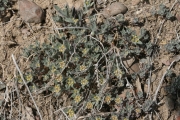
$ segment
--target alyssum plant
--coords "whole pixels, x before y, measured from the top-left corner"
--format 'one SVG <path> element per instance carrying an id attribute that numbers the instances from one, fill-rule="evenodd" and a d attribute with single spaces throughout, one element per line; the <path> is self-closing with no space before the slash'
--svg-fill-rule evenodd
<path id="1" fill-rule="evenodd" d="M 87 115 L 88 112 L 96 111 L 111 112 L 111 113 L 103 117 L 96 115 L 91 116 L 89 119 L 100 118 L 110 118 L 113 120 L 118 120 L 118 118 L 135 118 L 139 116 L 142 111 L 136 107 L 132 93 L 128 93 L 124 99 L 120 98 L 119 95 L 125 87 L 127 80 L 127 76 L 130 75 L 122 63 L 122 59 L 131 56 L 137 57 L 143 55 L 150 54 L 145 52 L 147 50 L 149 45 L 149 36 L 147 30 L 141 28 L 141 32 L 139 36 L 132 30 L 127 27 L 122 25 L 122 20 L 118 21 L 120 16 L 115 17 L 115 19 L 105 20 L 101 23 L 97 23 L 96 20 L 97 16 L 93 15 L 87 16 L 88 10 L 94 4 L 89 0 L 87 0 L 82 11 L 77 11 L 66 6 L 66 9 L 60 9 L 57 5 L 54 6 L 56 13 L 53 18 L 55 22 L 59 22 L 63 28 L 59 28 L 59 33 L 50 35 L 48 42 L 41 44 L 37 42 L 29 47 L 24 49 L 24 57 L 30 57 L 31 62 L 30 66 L 32 71 L 25 72 L 24 75 L 29 86 L 33 92 L 37 92 L 42 88 L 46 88 L 47 94 L 52 94 L 56 97 L 66 93 L 72 101 L 71 108 L 64 109 L 70 119 L 76 117 L 83 115 Z M 118 111 L 114 106 L 117 106 L 123 110 Z M 78 111 L 80 107 L 84 106 L 79 113 Z M 21 79 L 17 78 L 20 83 Z M 89 22 L 85 22 L 86 18 Z"/>

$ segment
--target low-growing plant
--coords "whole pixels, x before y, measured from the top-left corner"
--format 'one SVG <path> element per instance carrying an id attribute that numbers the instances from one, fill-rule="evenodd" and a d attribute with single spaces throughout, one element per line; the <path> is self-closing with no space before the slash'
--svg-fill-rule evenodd
<path id="1" fill-rule="evenodd" d="M 171 53 L 177 53 L 175 54 L 179 53 L 180 49 L 180 41 L 176 39 L 171 40 L 169 43 L 168 42 L 165 46 L 166 50 Z"/>
<path id="2" fill-rule="evenodd" d="M 170 85 L 166 86 L 166 88 L 165 89 L 168 94 L 175 94 L 176 95 L 180 89 L 180 75 L 176 77 L 171 77 L 171 81 Z"/>
<path id="3" fill-rule="evenodd" d="M 159 15 L 167 19 L 167 20 L 171 20 L 173 17 L 174 19 L 174 17 L 171 12 L 169 8 L 162 4 L 159 5 L 159 10 L 157 11 L 153 11 L 154 16 L 155 15 Z"/>
<path id="4" fill-rule="evenodd" d="M 6 10 L 8 7 L 9 0 L 0 0 L 0 15 L 1 13 L 0 17 L 1 16 L 5 15 L 6 11 Z"/>
<path id="5" fill-rule="evenodd" d="M 145 52 L 149 50 L 151 45 L 149 33 L 146 29 L 141 29 L 140 35 L 137 35 L 135 31 L 123 25 L 123 15 L 119 15 L 115 17 L 116 21 L 109 19 L 100 24 L 96 22 L 97 15 L 92 15 L 88 16 L 86 11 L 93 5 L 93 1 L 86 1 L 83 11 L 77 11 L 66 6 L 64 10 L 55 5 L 54 7 L 56 11 L 53 18 L 55 22 L 59 22 L 62 27 L 58 29 L 59 33 L 49 35 L 49 41 L 41 44 L 37 42 L 28 48 L 25 48 L 23 53 L 25 57 L 30 58 L 30 65 L 31 71 L 25 72 L 24 76 L 32 92 L 45 91 L 46 91 L 46 94 L 51 94 L 58 97 L 64 94 L 68 95 L 70 97 L 72 108 L 65 109 L 65 111 L 69 118 L 73 118 L 79 109 L 79 105 L 83 107 L 80 114 L 85 115 L 90 112 L 93 119 L 103 119 L 108 118 L 114 120 L 121 118 L 126 119 L 135 118 L 139 117 L 143 110 L 147 111 L 146 107 L 140 108 L 135 101 L 143 98 L 143 94 L 139 92 L 139 97 L 137 98 L 128 90 L 124 98 L 120 98 L 119 95 L 126 89 L 127 80 L 131 81 L 131 77 L 127 79 L 127 76 L 133 75 L 126 71 L 126 67 L 122 64 L 122 58 L 143 56 L 150 55 L 151 52 Z M 108 112 L 113 113 L 101 117 L 90 111 Z M 87 19 L 91 22 L 86 23 L 85 19 Z M 19 79 L 19 83 L 21 83 Z M 42 90 L 42 88 L 46 89 Z"/>

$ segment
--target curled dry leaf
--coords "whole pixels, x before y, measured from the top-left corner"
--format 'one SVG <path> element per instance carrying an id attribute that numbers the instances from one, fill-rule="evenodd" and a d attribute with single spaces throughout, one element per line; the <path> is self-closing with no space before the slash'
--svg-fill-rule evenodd
<path id="1" fill-rule="evenodd" d="M 137 77 L 136 81 L 135 85 L 136 83 L 137 93 L 140 92 L 144 92 L 142 90 L 141 83 L 139 79 L 139 77 Z"/>
<path id="2" fill-rule="evenodd" d="M 140 70 L 138 61 L 137 63 L 134 58 L 125 58 L 121 60 L 123 61 L 123 63 L 127 69 L 128 69 L 130 74 L 139 72 Z"/>
<path id="3" fill-rule="evenodd" d="M 27 22 L 32 23 L 38 23 L 42 22 L 42 21 L 44 18 L 44 13 L 42 8 L 40 7 L 35 3 L 31 1 L 25 0 L 21 0 L 18 2 L 19 8 L 19 13 L 22 19 Z"/>
<path id="4" fill-rule="evenodd" d="M 107 6 L 107 8 L 105 8 L 102 12 L 102 13 L 105 18 L 110 18 L 108 17 L 112 16 L 122 13 L 120 14 L 125 14 L 128 10 L 128 8 L 123 4 L 119 2 L 116 2 L 112 3 L 113 4 Z"/>

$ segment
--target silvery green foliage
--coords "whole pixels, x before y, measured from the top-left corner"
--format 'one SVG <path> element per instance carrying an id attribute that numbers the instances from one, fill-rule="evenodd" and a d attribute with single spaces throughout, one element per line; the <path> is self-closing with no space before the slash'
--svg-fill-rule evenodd
<path id="1" fill-rule="evenodd" d="M 54 7 L 56 11 L 53 17 L 54 21 L 62 25 L 58 34 L 50 34 L 49 41 L 42 44 L 38 43 L 38 42 L 24 49 L 24 56 L 30 58 L 31 62 L 30 67 L 32 71 L 29 73 L 25 73 L 24 75 L 32 92 L 42 88 L 45 88 L 48 83 L 53 81 L 54 84 L 48 87 L 47 91 L 57 97 L 63 94 L 67 94 L 72 100 L 72 105 L 75 112 L 78 108 L 78 105 L 84 100 L 88 101 L 88 105 L 84 114 L 90 112 L 91 107 L 99 110 L 105 109 L 105 111 L 111 110 L 112 113 L 116 113 L 115 105 L 119 106 L 122 110 L 118 114 L 120 118 L 137 118 L 136 113 L 141 115 L 141 109 L 138 113 L 134 110 L 137 108 L 133 94 L 128 91 L 124 99 L 119 98 L 118 94 L 124 90 L 126 82 L 125 78 L 132 75 L 128 73 L 122 65 L 120 56 L 123 58 L 130 56 L 136 57 L 150 54 L 145 52 L 152 48 L 151 45 L 149 32 L 145 29 L 142 28 L 140 33 L 138 36 L 135 31 L 124 25 L 125 21 L 123 15 L 114 16 L 115 19 L 108 19 L 101 23 L 97 23 L 96 19 L 96 15 L 87 15 L 89 7 L 93 6 L 91 0 L 87 0 L 82 10 L 78 11 L 71 9 L 67 6 L 63 9 L 62 9 L 55 5 Z M 110 90 L 104 90 L 106 83 L 110 86 Z M 139 99 L 143 100 L 143 94 L 139 94 Z M 89 19 L 89 23 L 86 23 L 85 19 Z M 116 32 L 119 36 L 114 36 Z M 102 35 L 102 39 L 98 38 Z M 103 103 L 101 102 L 103 98 Z"/>
<path id="2" fill-rule="evenodd" d="M 142 106 L 142 110 L 145 112 L 148 112 L 152 110 L 153 101 L 148 99 L 149 100 L 146 100 Z"/>
<path id="3" fill-rule="evenodd" d="M 172 94 L 177 94 L 178 92 L 179 90 L 180 92 L 180 75 L 176 77 L 171 77 L 172 80 L 170 81 L 172 81 L 170 85 L 166 86 L 165 91 L 166 89 L 167 93 Z"/>
<path id="4" fill-rule="evenodd" d="M 6 10 L 8 7 L 9 0 L 0 0 L 0 17 L 4 16 L 5 14 L 6 16 Z"/>
<path id="5" fill-rule="evenodd" d="M 171 12 L 169 8 L 162 4 L 159 5 L 159 10 L 157 11 L 153 11 L 154 16 L 155 15 L 159 15 L 162 16 L 167 19 L 169 20 L 173 18 L 174 17 Z"/>
<path id="6" fill-rule="evenodd" d="M 172 39 L 169 43 L 165 45 L 165 47 L 168 52 L 177 53 L 180 51 L 180 41 L 175 39 Z"/>

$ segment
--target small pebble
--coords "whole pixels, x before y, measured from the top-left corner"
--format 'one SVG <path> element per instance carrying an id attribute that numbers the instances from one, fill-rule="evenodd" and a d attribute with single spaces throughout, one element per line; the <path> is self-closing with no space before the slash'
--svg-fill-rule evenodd
<path id="1" fill-rule="evenodd" d="M 44 18 L 44 13 L 42 8 L 40 7 L 35 3 L 31 1 L 25 0 L 21 0 L 18 2 L 19 8 L 19 13 L 22 19 L 27 22 L 30 23 L 38 23 L 42 22 L 42 21 Z"/>
<path id="2" fill-rule="evenodd" d="M 120 14 L 125 14 L 128 10 L 128 9 L 125 5 L 120 2 L 115 2 L 107 6 L 107 8 L 105 8 L 102 12 L 102 13 L 105 18 L 109 18 L 109 17 L 122 13 Z"/>

